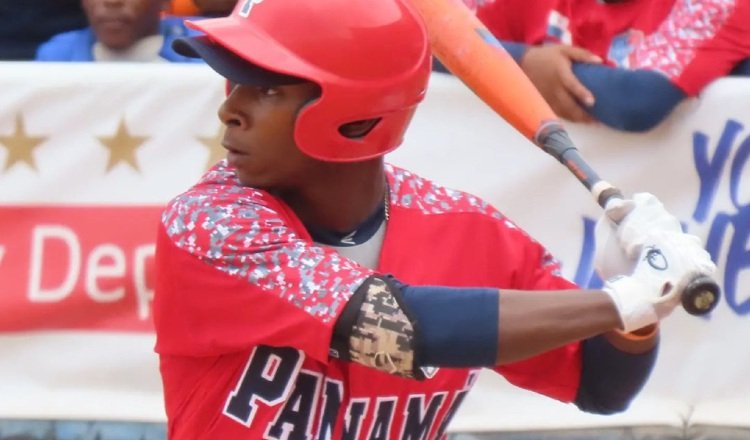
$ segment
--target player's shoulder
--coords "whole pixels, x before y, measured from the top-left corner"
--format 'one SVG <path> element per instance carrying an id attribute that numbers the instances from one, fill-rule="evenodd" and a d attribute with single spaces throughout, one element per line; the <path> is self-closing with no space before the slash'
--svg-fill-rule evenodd
<path id="1" fill-rule="evenodd" d="M 205 172 L 195 184 L 171 200 L 168 206 L 179 205 L 192 205 L 210 203 L 216 206 L 239 204 L 254 204 L 267 205 L 273 198 L 267 192 L 253 188 L 241 185 L 234 169 L 228 166 L 226 160 L 222 160 Z"/>
<path id="2" fill-rule="evenodd" d="M 265 191 L 241 185 L 233 169 L 228 167 L 225 160 L 220 162 L 206 172 L 195 185 L 173 198 L 166 206 L 162 214 L 162 222 L 168 229 L 176 224 L 195 223 L 199 221 L 214 224 L 225 224 L 228 228 L 233 224 L 245 223 L 249 220 L 270 221 L 281 217 L 283 209 L 277 199 Z"/>
<path id="3" fill-rule="evenodd" d="M 479 196 L 460 190 L 449 188 L 411 171 L 386 163 L 386 171 L 388 175 L 391 195 L 391 202 L 393 206 L 401 208 L 418 210 L 427 215 L 435 215 L 453 213 L 472 213 L 482 216 L 488 216 L 499 220 L 505 218 L 495 207 Z"/>

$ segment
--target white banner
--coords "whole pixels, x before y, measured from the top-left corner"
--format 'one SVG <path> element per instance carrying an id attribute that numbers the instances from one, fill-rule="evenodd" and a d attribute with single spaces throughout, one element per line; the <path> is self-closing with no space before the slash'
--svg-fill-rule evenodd
<path id="1" fill-rule="evenodd" d="M 205 168 L 223 154 L 219 144 L 221 129 L 216 113 L 224 92 L 224 82 L 203 65 L 4 64 L 0 72 L 0 354 L 0 418 L 60 418 L 159 421 L 164 419 L 151 319 L 153 241 L 161 205 L 196 181 Z M 679 310 L 664 323 L 661 355 L 651 380 L 628 412 L 614 417 L 597 417 L 511 387 L 496 375 L 484 375 L 456 418 L 452 430 L 516 430 L 628 425 L 682 426 L 685 422 L 750 427 L 750 382 L 744 375 L 750 366 L 750 351 L 744 345 L 750 338 L 750 242 L 750 80 L 725 79 L 711 86 L 702 97 L 684 103 L 666 123 L 646 134 L 619 133 L 599 126 L 569 126 L 570 133 L 584 156 L 601 175 L 627 192 L 654 192 L 689 230 L 702 238 L 719 263 L 719 280 L 725 295 L 711 318 L 694 318 Z M 601 210 L 567 170 L 499 119 L 453 77 L 437 73 L 402 147 L 387 158 L 448 186 L 480 194 L 521 225 L 561 259 L 565 275 L 581 283 L 589 282 L 593 252 L 591 229 Z"/>

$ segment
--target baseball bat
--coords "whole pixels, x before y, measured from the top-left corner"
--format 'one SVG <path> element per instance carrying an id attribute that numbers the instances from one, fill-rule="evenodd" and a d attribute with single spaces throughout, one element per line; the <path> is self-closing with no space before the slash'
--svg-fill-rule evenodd
<path id="1" fill-rule="evenodd" d="M 582 157 L 562 124 L 551 108 L 515 61 L 504 49 L 499 42 L 461 0 L 410 0 L 411 4 L 419 11 L 426 26 L 433 52 L 446 68 L 465 83 L 477 96 L 522 134 L 569 169 L 590 192 L 603 209 L 611 199 L 623 197 L 621 191 L 610 183 L 600 178 L 594 170 Z M 689 314 L 702 315 L 712 311 L 720 299 L 720 289 L 717 283 L 707 275 L 700 275 L 691 281 L 683 292 L 682 305 Z"/>

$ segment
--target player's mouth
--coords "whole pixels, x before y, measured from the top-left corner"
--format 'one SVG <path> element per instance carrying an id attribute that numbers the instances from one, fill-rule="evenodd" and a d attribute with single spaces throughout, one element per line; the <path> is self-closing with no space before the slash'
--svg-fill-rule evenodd
<path id="1" fill-rule="evenodd" d="M 110 31 L 120 30 L 128 28 L 130 25 L 130 21 L 126 17 L 118 16 L 101 16 L 96 18 L 96 23 L 98 27 L 106 29 Z"/>
<path id="2" fill-rule="evenodd" d="M 223 148 L 227 149 L 227 159 L 229 164 L 236 167 L 239 163 L 249 158 L 249 154 L 236 148 L 231 145 L 227 143 L 222 143 Z"/>

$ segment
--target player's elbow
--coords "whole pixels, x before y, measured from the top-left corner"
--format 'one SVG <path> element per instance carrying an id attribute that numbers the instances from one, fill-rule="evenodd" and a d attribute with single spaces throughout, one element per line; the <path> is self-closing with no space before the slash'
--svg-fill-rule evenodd
<path id="1" fill-rule="evenodd" d="M 580 380 L 574 404 L 583 411 L 598 414 L 612 414 L 625 411 L 644 386 L 655 363 L 657 352 L 655 348 L 643 353 L 636 354 L 624 352 L 613 346 L 605 336 L 598 336 L 584 341 L 582 345 L 582 367 Z"/>
<path id="2" fill-rule="evenodd" d="M 610 415 L 623 412 L 628 409 L 631 401 L 630 397 L 624 398 L 621 396 L 617 398 L 612 398 L 612 396 L 588 396 L 582 397 L 579 393 L 579 397 L 574 404 L 582 411 L 589 413 L 601 415 Z"/>

